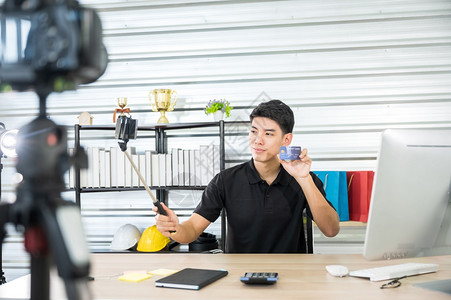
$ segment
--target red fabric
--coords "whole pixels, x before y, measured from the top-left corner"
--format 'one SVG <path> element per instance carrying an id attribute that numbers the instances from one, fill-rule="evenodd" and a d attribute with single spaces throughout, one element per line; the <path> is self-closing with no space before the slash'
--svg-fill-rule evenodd
<path id="1" fill-rule="evenodd" d="M 350 221 L 354 221 L 367 222 L 372 190 L 374 175 L 374 171 L 347 171 L 348 192 L 349 216 Z"/>
<path id="2" fill-rule="evenodd" d="M 25 235 L 24 244 L 26 251 L 35 256 L 43 255 L 47 254 L 49 250 L 48 247 L 47 242 L 46 235 L 44 231 L 41 227 L 31 227 L 26 230 Z"/>
<path id="3" fill-rule="evenodd" d="M 120 114 L 123 115 L 125 113 L 129 114 L 130 113 L 130 109 L 128 108 L 123 108 L 125 109 L 120 108 L 116 108 L 118 109 L 115 109 L 113 116 L 113 123 L 117 122 L 116 121 L 116 113 L 118 112 L 122 113 Z"/>

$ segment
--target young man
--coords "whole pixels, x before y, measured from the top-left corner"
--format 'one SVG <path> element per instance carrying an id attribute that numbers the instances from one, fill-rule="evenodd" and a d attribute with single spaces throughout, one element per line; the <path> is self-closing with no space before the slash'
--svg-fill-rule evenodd
<path id="1" fill-rule="evenodd" d="M 176 213 L 164 206 L 167 216 L 157 214 L 156 219 L 157 229 L 164 235 L 180 243 L 191 243 L 213 222 L 219 217 L 222 208 L 225 208 L 227 217 L 227 231 L 226 252 L 233 253 L 288 253 L 305 252 L 305 239 L 303 225 L 302 212 L 306 208 L 308 213 L 315 221 L 320 230 L 328 237 L 335 236 L 339 231 L 339 217 L 330 203 L 326 200 L 322 182 L 310 171 L 312 162 L 307 153 L 307 149 L 303 149 L 299 159 L 288 162 L 279 159 L 279 146 L 289 146 L 293 138 L 294 114 L 288 106 L 279 100 L 273 100 L 259 104 L 250 114 L 251 126 L 249 141 L 252 159 L 248 162 L 226 169 L 215 176 L 204 191 L 201 201 L 190 218 L 183 223 L 179 223 Z"/>

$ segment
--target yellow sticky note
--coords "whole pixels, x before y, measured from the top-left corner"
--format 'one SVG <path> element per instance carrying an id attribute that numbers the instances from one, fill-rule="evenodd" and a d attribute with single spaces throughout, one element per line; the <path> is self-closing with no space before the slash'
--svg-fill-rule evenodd
<path id="1" fill-rule="evenodd" d="M 149 271 L 148 274 L 149 274 L 161 276 L 167 276 L 175 273 L 179 271 L 178 270 L 164 269 L 155 269 L 157 270 Z"/>
<path id="2" fill-rule="evenodd" d="M 152 275 L 148 274 L 132 273 L 128 273 L 117 278 L 122 281 L 133 282 L 139 282 L 148 279 L 152 277 Z"/>

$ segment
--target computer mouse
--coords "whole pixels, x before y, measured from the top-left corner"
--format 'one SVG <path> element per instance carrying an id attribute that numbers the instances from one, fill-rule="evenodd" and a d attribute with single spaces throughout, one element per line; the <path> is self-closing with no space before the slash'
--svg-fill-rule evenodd
<path id="1" fill-rule="evenodd" d="M 348 268 L 342 265 L 327 265 L 326 268 L 327 271 L 330 275 L 338 277 L 343 277 L 347 275 L 348 275 L 349 271 Z"/>

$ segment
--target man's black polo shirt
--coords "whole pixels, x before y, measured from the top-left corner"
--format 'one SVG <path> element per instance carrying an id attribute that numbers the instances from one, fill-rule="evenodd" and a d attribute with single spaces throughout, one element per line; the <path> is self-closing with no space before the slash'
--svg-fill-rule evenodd
<path id="1" fill-rule="evenodd" d="M 305 253 L 305 239 L 302 216 L 303 209 L 307 209 L 307 214 L 312 217 L 306 198 L 301 188 L 294 178 L 282 167 L 277 177 L 270 186 L 259 177 L 252 160 L 222 171 L 213 178 L 203 193 L 201 201 L 194 212 L 213 222 L 219 217 L 222 208 L 226 208 L 227 222 L 227 233 L 226 252 L 231 253 Z M 310 172 L 315 184 L 325 197 L 322 181 L 314 174 Z"/>

